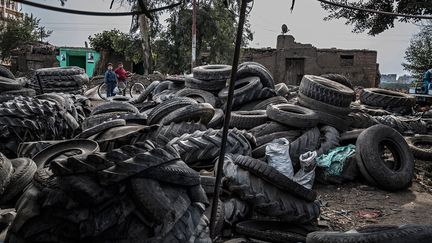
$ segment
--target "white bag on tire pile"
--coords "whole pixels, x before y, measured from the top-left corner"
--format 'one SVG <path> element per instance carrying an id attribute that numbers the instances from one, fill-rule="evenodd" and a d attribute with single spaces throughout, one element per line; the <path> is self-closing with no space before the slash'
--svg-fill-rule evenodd
<path id="1" fill-rule="evenodd" d="M 311 189 L 313 185 L 315 177 L 315 159 L 317 155 L 316 151 L 312 152 L 308 152 L 300 156 L 301 169 L 295 174 L 289 152 L 290 148 L 290 144 L 288 140 L 284 138 L 274 140 L 266 146 L 266 157 L 269 165 L 273 167 L 281 173 L 287 177 L 298 183 L 306 188 Z"/>

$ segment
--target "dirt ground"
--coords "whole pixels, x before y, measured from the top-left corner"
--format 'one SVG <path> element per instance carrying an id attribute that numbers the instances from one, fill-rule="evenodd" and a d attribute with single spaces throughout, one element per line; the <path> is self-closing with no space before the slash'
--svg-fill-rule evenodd
<path id="1" fill-rule="evenodd" d="M 318 193 L 320 199 L 322 203 L 322 213 L 319 221 L 319 225 L 328 230 L 346 231 L 361 226 L 371 224 L 432 224 L 432 185 L 429 172 L 432 166 L 432 162 L 416 161 L 416 178 L 412 185 L 408 190 L 396 192 L 387 192 L 368 185 L 364 182 L 358 182 L 339 185 L 316 185 L 315 189 Z"/>

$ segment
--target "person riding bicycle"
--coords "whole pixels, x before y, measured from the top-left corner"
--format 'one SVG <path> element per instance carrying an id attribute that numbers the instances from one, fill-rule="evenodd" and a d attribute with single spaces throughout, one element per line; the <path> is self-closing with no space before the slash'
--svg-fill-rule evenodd
<path id="1" fill-rule="evenodd" d="M 118 66 L 114 71 L 116 73 L 118 80 L 118 86 L 119 90 L 122 90 L 123 95 L 125 95 L 125 91 L 127 86 L 127 79 L 129 76 L 129 72 L 126 71 L 123 67 L 123 63 L 119 61 Z"/>
<path id="2" fill-rule="evenodd" d="M 107 88 L 107 97 L 110 97 L 115 96 L 114 91 L 115 88 L 117 84 L 117 76 L 115 72 L 113 71 L 113 67 L 112 63 L 108 63 L 107 67 L 107 71 L 105 73 L 104 80 L 106 84 Z"/>

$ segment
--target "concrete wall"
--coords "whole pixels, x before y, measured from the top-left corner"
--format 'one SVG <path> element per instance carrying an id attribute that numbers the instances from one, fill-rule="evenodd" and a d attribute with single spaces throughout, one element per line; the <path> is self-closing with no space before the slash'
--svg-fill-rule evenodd
<path id="1" fill-rule="evenodd" d="M 345 75 L 352 81 L 355 86 L 371 87 L 375 87 L 379 81 L 377 78 L 378 74 L 377 51 L 363 50 L 320 49 L 316 48 L 310 44 L 303 44 L 295 42 L 294 37 L 289 35 L 278 35 L 277 49 L 245 49 L 243 55 L 243 61 L 254 61 L 262 64 L 270 70 L 276 82 L 284 82 L 288 84 L 298 85 L 303 74 L 320 75 L 330 73 L 337 73 Z"/>

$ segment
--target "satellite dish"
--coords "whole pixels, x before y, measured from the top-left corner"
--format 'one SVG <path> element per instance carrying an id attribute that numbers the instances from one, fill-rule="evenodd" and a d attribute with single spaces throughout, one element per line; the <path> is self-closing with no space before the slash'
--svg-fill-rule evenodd
<path id="1" fill-rule="evenodd" d="M 286 24 L 283 24 L 282 27 L 282 34 L 286 34 L 289 30 Z"/>

